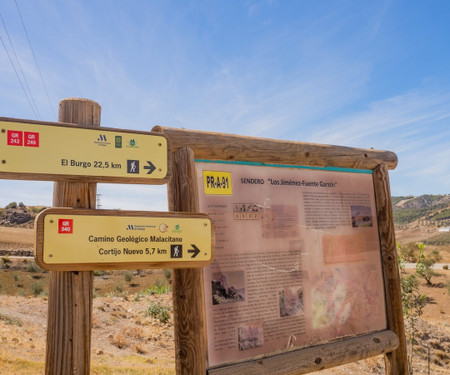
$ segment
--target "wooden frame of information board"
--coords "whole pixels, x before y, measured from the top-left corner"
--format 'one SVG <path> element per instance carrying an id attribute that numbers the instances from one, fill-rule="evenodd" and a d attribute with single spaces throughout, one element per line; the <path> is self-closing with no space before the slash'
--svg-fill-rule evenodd
<path id="1" fill-rule="evenodd" d="M 385 353 L 386 374 L 408 374 L 406 345 L 402 312 L 399 276 L 388 175 L 388 169 L 394 169 L 397 164 L 397 157 L 393 152 L 275 140 L 184 130 L 156 126 L 153 130 L 164 133 L 171 142 L 174 155 L 173 179 L 169 185 L 169 208 L 173 211 L 199 212 L 199 194 L 196 175 L 196 160 L 250 162 L 254 163 L 327 168 L 345 168 L 370 170 L 372 176 L 379 244 L 386 313 L 386 329 L 318 343 L 298 349 L 281 351 L 211 367 L 208 359 L 204 285 L 202 270 L 187 269 L 174 271 L 174 296 L 176 367 L 178 374 L 207 374 L 221 375 L 249 373 L 256 374 L 303 374 L 351 362 Z"/>

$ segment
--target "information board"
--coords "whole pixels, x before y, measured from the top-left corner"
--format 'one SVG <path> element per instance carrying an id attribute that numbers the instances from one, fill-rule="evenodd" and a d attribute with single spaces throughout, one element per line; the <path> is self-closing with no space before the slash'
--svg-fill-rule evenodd
<path id="1" fill-rule="evenodd" d="M 106 182 L 147 183 L 164 183 L 167 178 L 168 170 L 168 147 L 166 138 L 160 134 L 145 132 L 131 132 L 105 128 L 92 128 L 7 121 L 0 121 L 0 178 L 21 178 L 24 174 L 28 179 L 45 180 L 53 180 L 57 177 L 80 176 Z"/>
<path id="2" fill-rule="evenodd" d="M 50 270 L 79 270 L 112 268 L 121 269 L 140 268 L 189 267 L 204 266 L 211 262 L 213 254 L 213 230 L 211 222 L 207 215 L 158 212 L 102 210 L 81 210 L 53 208 L 42 212 L 36 220 L 37 241 L 35 257 L 38 263 L 42 268 Z"/>
<path id="3" fill-rule="evenodd" d="M 262 355 L 328 342 L 340 338 L 387 329 L 385 300 L 372 171 L 288 166 L 263 166 L 252 163 L 236 163 L 196 161 L 196 168 L 199 191 L 200 211 L 208 213 L 215 225 L 216 237 L 216 250 L 214 262 L 203 270 L 207 334 L 208 360 L 210 367 L 237 362 Z"/>

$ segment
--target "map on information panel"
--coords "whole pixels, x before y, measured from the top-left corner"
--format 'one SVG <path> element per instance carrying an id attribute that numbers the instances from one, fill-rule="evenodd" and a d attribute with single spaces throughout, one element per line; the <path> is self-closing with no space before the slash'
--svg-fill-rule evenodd
<path id="1" fill-rule="evenodd" d="M 207 213 L 215 223 L 216 241 L 215 259 L 204 271 L 204 281 L 209 365 L 213 366 L 266 354 L 325 342 L 339 338 L 386 329 L 385 301 L 373 184 L 371 171 L 247 165 L 232 163 L 196 162 L 201 212 Z"/>

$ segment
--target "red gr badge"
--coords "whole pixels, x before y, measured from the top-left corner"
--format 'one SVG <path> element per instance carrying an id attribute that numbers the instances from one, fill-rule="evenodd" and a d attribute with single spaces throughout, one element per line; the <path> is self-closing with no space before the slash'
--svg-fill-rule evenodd
<path id="1" fill-rule="evenodd" d="M 23 144 L 23 133 L 22 131 L 8 130 L 7 133 L 7 145 L 22 146 Z"/>
<path id="2" fill-rule="evenodd" d="M 72 234 L 73 232 L 73 219 L 59 219 L 58 226 L 58 233 L 63 233 Z"/>
<path id="3" fill-rule="evenodd" d="M 37 132 L 24 132 L 24 146 L 29 147 L 39 147 L 39 133 Z"/>

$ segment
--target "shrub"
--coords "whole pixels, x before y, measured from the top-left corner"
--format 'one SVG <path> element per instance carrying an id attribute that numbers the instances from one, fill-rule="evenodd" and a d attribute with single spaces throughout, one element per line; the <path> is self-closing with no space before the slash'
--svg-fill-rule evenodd
<path id="1" fill-rule="evenodd" d="M 146 293 L 151 295 L 156 294 L 163 294 L 167 293 L 170 289 L 165 285 L 164 281 L 158 279 L 157 281 L 156 279 L 155 285 L 154 285 L 146 290 Z"/>
<path id="2" fill-rule="evenodd" d="M 122 293 L 123 291 L 123 286 L 121 284 L 117 284 L 115 287 L 114 291 L 117 293 Z"/>
<path id="3" fill-rule="evenodd" d="M 125 348 L 129 346 L 129 344 L 125 337 L 121 334 L 117 334 L 115 335 L 110 335 L 109 337 L 110 343 L 120 349 L 121 349 Z"/>
<path id="4" fill-rule="evenodd" d="M 158 319 L 161 323 L 165 323 L 169 322 L 170 318 L 170 308 L 162 306 L 159 304 L 155 303 L 151 303 L 148 309 L 147 310 L 146 314 L 153 317 L 153 318 Z"/>
<path id="5" fill-rule="evenodd" d="M 17 204 L 16 202 L 12 202 L 10 203 L 4 208 L 8 209 L 13 208 L 17 208 Z"/>
<path id="6" fill-rule="evenodd" d="M 1 269 L 2 268 L 6 269 L 10 268 L 10 264 L 8 264 L 12 262 L 11 261 L 8 257 L 2 257 Z"/>
<path id="7" fill-rule="evenodd" d="M 129 283 L 129 281 L 130 283 L 133 277 L 133 273 L 130 271 L 126 271 L 124 275 L 125 281 Z"/>
<path id="8" fill-rule="evenodd" d="M 33 282 L 31 286 L 32 292 L 35 297 L 38 297 L 43 291 L 44 290 L 42 284 L 38 282 Z"/>
<path id="9" fill-rule="evenodd" d="M 416 273 L 420 276 L 426 281 L 428 286 L 433 285 L 431 281 L 432 277 L 439 276 L 440 274 L 434 271 L 432 267 L 434 264 L 442 258 L 440 254 L 437 250 L 432 251 L 430 255 L 425 256 L 423 249 L 425 248 L 425 245 L 419 244 L 418 247 L 419 249 L 418 260 L 416 264 Z"/>
<path id="10" fill-rule="evenodd" d="M 172 270 L 170 269 L 163 269 L 164 276 L 165 276 L 167 280 L 170 280 L 171 278 Z"/>
<path id="11" fill-rule="evenodd" d="M 35 261 L 31 261 L 27 263 L 27 272 L 34 273 L 41 272 L 42 270 L 37 264 Z"/>
<path id="12" fill-rule="evenodd" d="M 4 321 L 6 324 L 11 325 L 22 326 L 23 324 L 21 320 L 17 318 L 12 317 L 0 313 L 0 321 Z"/>

